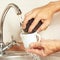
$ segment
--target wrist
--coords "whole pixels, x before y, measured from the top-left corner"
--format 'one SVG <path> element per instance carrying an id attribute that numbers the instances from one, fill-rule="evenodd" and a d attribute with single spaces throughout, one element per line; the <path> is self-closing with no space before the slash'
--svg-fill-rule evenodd
<path id="1" fill-rule="evenodd" d="M 55 1 L 57 2 L 51 2 L 48 4 L 52 7 L 50 8 L 53 13 L 53 14 L 59 11 L 60 11 L 60 1 Z"/>

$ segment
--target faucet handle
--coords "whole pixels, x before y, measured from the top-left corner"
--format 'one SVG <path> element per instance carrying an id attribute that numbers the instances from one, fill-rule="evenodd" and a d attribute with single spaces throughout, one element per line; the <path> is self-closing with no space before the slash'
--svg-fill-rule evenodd
<path id="1" fill-rule="evenodd" d="M 13 45 L 21 46 L 20 45 L 20 44 L 14 40 L 12 41 Z"/>
<path id="2" fill-rule="evenodd" d="M 12 40 L 12 44 L 15 45 L 20 46 L 20 45 L 17 41 L 13 39 L 13 36 L 11 36 Z"/>

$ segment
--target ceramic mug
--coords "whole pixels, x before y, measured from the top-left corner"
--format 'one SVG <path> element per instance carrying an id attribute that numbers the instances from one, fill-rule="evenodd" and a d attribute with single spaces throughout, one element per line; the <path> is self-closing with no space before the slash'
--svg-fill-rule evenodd
<path id="1" fill-rule="evenodd" d="M 38 42 L 36 41 L 41 40 L 41 36 L 36 32 L 28 34 L 22 33 L 20 33 L 20 36 L 24 45 L 25 48 L 29 48 L 29 45 L 33 42 Z"/>

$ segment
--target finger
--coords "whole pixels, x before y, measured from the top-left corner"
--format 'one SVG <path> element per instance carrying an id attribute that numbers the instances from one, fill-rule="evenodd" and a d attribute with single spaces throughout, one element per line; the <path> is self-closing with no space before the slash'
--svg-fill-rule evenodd
<path id="1" fill-rule="evenodd" d="M 35 18 L 36 13 L 34 12 L 30 12 L 32 13 L 27 14 L 27 16 L 25 16 L 25 18 L 23 22 L 23 29 L 27 28 L 26 27 L 27 22 L 31 19 L 34 18 Z"/>
<path id="2" fill-rule="evenodd" d="M 43 51 L 42 50 L 34 49 L 27 49 L 27 53 L 28 52 L 39 55 L 39 56 L 43 56 Z"/>
<path id="3" fill-rule="evenodd" d="M 36 43 L 31 43 L 29 47 L 32 48 L 36 49 L 37 48 L 42 48 L 41 45 L 41 43 L 39 42 L 34 42 Z"/>
<path id="4" fill-rule="evenodd" d="M 44 21 L 42 25 L 38 28 L 37 32 L 39 32 L 46 29 L 49 25 L 50 24 L 50 20 L 48 21 L 49 20 L 45 21 Z"/>
<path id="5" fill-rule="evenodd" d="M 28 32 L 31 32 L 33 30 L 40 20 L 40 16 L 36 16 L 36 17 L 33 22 L 30 26 Z"/>
<path id="6" fill-rule="evenodd" d="M 34 42 L 36 43 L 32 43 L 28 46 L 31 48 L 33 48 L 37 47 L 38 42 Z"/>

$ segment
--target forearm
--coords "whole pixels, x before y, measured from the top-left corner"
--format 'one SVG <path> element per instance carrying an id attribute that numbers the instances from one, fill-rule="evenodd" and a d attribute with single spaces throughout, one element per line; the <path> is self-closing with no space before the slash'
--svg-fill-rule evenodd
<path id="1" fill-rule="evenodd" d="M 60 40 L 54 40 L 57 51 L 60 51 Z"/>

